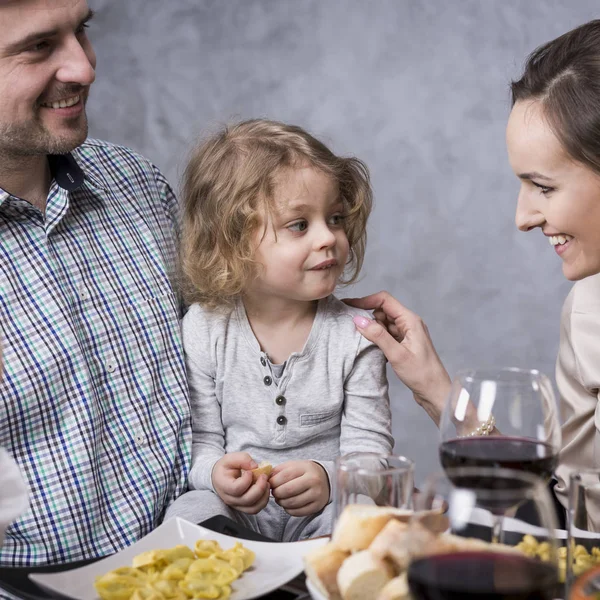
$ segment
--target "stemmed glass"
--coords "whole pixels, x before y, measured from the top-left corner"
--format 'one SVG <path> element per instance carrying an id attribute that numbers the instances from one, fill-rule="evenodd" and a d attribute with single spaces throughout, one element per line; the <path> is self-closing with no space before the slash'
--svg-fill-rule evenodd
<path id="1" fill-rule="evenodd" d="M 593 588 L 596 593 L 600 590 L 597 574 L 600 563 L 600 502 L 600 469 L 586 469 L 571 473 L 569 482 L 568 525 L 566 574 L 567 587 L 571 588 L 575 579 L 589 569 L 596 569 L 596 576 L 593 583 L 588 583 L 588 587 Z"/>
<path id="2" fill-rule="evenodd" d="M 415 529 L 409 533 L 414 547 L 408 571 L 408 579 L 411 595 L 416 600 L 500 599 L 547 600 L 557 597 L 560 593 L 558 586 L 558 561 L 555 536 L 556 521 L 554 517 L 552 500 L 546 485 L 540 478 L 527 472 L 493 467 L 458 467 L 429 478 L 415 498 L 415 513 L 409 525 Z M 424 535 L 423 528 L 429 527 L 421 511 L 444 513 L 449 530 L 419 548 L 419 540 L 432 540 L 432 536 Z M 528 502 L 540 526 L 535 527 L 510 517 L 515 508 L 524 502 Z M 490 545 L 477 538 L 489 539 L 495 525 L 489 514 L 490 508 L 495 515 L 501 515 L 502 536 L 508 544 Z M 514 545 L 521 543 L 543 548 L 543 559 L 528 556 Z M 534 536 L 524 541 L 524 532 Z M 494 483 L 490 488 L 481 482 Z"/>
<path id="3" fill-rule="evenodd" d="M 464 466 L 471 466 L 505 468 L 532 473 L 548 483 L 557 464 L 561 441 L 561 434 L 554 393 L 549 379 L 538 371 L 512 368 L 494 368 L 490 369 L 472 369 L 459 372 L 454 379 L 440 421 L 441 443 L 439 449 L 441 463 L 444 470 Z M 496 478 L 493 473 L 489 479 L 457 480 L 455 484 L 496 490 L 515 489 L 522 485 L 518 479 L 513 482 Z M 500 516 L 495 519 L 494 541 L 498 541 L 501 529 Z"/>

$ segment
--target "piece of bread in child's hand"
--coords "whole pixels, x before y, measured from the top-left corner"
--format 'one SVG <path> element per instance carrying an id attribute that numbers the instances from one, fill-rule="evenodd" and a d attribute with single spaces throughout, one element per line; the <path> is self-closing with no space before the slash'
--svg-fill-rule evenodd
<path id="1" fill-rule="evenodd" d="M 388 563 L 377 558 L 367 549 L 353 554 L 345 560 L 338 571 L 337 582 L 343 600 L 358 600 L 375 599 L 386 585 L 394 576 L 393 570 Z"/>
<path id="2" fill-rule="evenodd" d="M 365 550 L 389 521 L 394 520 L 408 521 L 413 514 L 411 510 L 371 505 L 350 504 L 345 507 L 338 520 L 332 535 L 332 541 L 340 550 L 355 551 Z"/>
<path id="3" fill-rule="evenodd" d="M 331 600 L 340 600 L 341 596 L 337 583 L 337 574 L 342 564 L 349 555 L 349 553 L 339 549 L 331 542 L 323 546 L 317 548 L 304 556 L 305 571 L 307 576 L 323 595 Z"/>
<path id="4" fill-rule="evenodd" d="M 252 470 L 253 482 L 256 482 L 261 474 L 265 474 L 267 478 L 270 476 L 273 469 L 272 464 L 267 461 L 262 461 L 258 466 L 258 467 Z"/>

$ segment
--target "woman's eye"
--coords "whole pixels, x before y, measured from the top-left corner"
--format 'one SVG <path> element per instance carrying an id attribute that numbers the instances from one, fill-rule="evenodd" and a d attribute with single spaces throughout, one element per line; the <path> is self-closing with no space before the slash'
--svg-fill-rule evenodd
<path id="1" fill-rule="evenodd" d="M 555 190 L 553 189 L 555 188 L 544 186 L 540 184 L 533 182 L 534 185 L 538 188 L 539 188 L 541 193 L 545 195 Z"/>
<path id="2" fill-rule="evenodd" d="M 287 226 L 290 231 L 302 232 L 306 230 L 308 225 L 306 221 L 300 221 Z"/>

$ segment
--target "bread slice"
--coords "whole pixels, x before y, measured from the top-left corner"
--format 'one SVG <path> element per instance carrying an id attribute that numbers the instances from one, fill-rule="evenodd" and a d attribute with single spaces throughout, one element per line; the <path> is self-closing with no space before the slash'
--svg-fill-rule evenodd
<path id="1" fill-rule="evenodd" d="M 434 553 L 437 547 L 442 551 L 450 545 L 440 541 L 440 536 L 419 524 L 412 521 L 409 525 L 395 521 L 390 521 L 373 541 L 369 548 L 372 554 L 380 560 L 388 560 L 394 567 L 396 575 L 406 571 L 413 557 Z"/>
<path id="2" fill-rule="evenodd" d="M 412 522 L 417 522 L 425 527 L 434 533 L 439 534 L 443 533 L 450 528 L 450 522 L 447 515 L 438 510 L 430 510 L 428 511 L 421 511 L 415 512 Z"/>
<path id="3" fill-rule="evenodd" d="M 343 600 L 375 600 L 381 591 L 394 576 L 393 569 L 385 562 L 375 557 L 367 550 L 363 550 L 349 556 L 343 563 L 338 571 L 337 582 Z"/>
<path id="4" fill-rule="evenodd" d="M 411 510 L 388 507 L 381 507 L 373 505 L 364 505 L 352 504 L 345 507 L 339 518 L 332 535 L 332 542 L 342 550 L 354 552 L 367 549 L 373 540 L 389 521 L 394 520 L 408 521 L 413 514 Z"/>
<path id="5" fill-rule="evenodd" d="M 408 530 L 413 527 L 404 522 L 394 520 L 390 520 L 377 535 L 369 546 L 369 551 L 377 558 L 381 560 L 390 560 L 395 568 L 396 574 L 399 574 L 404 568 L 409 558 L 409 556 L 404 546 L 406 542 L 410 537 Z"/>
<path id="6" fill-rule="evenodd" d="M 340 600 L 341 596 L 337 582 L 337 578 L 338 572 L 342 564 L 349 555 L 349 553 L 338 549 L 332 542 L 315 549 L 308 554 L 304 556 L 304 563 L 306 575 L 322 594 L 331 600 Z"/>
<path id="7" fill-rule="evenodd" d="M 377 597 L 377 600 L 411 600 L 407 578 L 407 574 L 403 572 L 403 574 L 392 579 L 386 584 Z"/>
<path id="8" fill-rule="evenodd" d="M 267 461 L 262 461 L 258 466 L 258 467 L 252 470 L 253 482 L 256 482 L 261 474 L 265 474 L 267 478 L 270 476 L 273 469 L 272 464 Z"/>

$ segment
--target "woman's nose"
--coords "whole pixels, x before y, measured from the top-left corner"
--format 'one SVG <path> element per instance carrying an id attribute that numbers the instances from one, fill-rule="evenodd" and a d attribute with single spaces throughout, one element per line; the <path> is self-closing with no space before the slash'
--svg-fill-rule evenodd
<path id="1" fill-rule="evenodd" d="M 540 226 L 545 222 L 544 216 L 537 205 L 530 192 L 522 188 L 518 196 L 517 207 L 515 217 L 515 222 L 518 229 L 525 232 Z"/>

